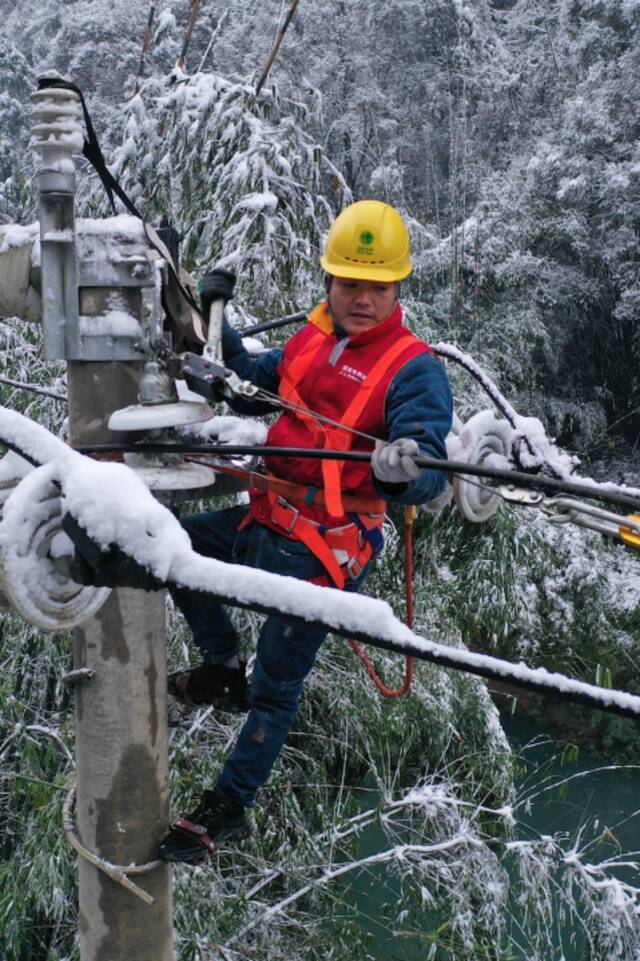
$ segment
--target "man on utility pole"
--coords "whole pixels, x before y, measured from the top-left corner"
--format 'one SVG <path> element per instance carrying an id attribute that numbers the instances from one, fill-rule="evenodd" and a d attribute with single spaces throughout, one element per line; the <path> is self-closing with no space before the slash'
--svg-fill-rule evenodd
<path id="1" fill-rule="evenodd" d="M 250 490 L 250 504 L 188 517 L 183 523 L 198 553 L 345 590 L 358 591 L 383 543 L 382 525 L 387 504 L 412 505 L 428 502 L 441 493 L 446 481 L 442 471 L 417 467 L 414 456 L 446 457 L 445 439 L 452 422 L 452 397 L 445 369 L 426 345 L 404 326 L 398 284 L 411 273 L 409 235 L 398 211 L 379 201 L 365 200 L 347 207 L 331 226 L 322 259 L 327 297 L 285 346 L 250 357 L 239 336 L 225 321 L 222 346 L 225 366 L 271 394 L 282 413 L 269 432 L 267 444 L 280 447 L 372 451 L 371 463 L 295 458 L 266 459 L 267 474 L 260 486 Z M 166 861 L 198 862 L 219 843 L 247 832 L 245 809 L 253 805 L 258 788 L 265 783 L 285 741 L 296 714 L 304 683 L 327 632 L 325 627 L 295 623 L 285 617 L 269 616 L 260 635 L 254 670 L 248 688 L 235 630 L 222 605 L 205 595 L 183 588 L 172 588 L 173 596 L 188 621 L 204 661 L 197 667 L 170 675 L 169 692 L 189 704 L 206 704 L 249 713 L 234 748 L 212 789 L 205 791 L 196 810 L 173 824 L 157 853 Z M 234 277 L 219 270 L 201 282 L 202 305 L 206 316 L 213 301 L 232 297 Z"/>

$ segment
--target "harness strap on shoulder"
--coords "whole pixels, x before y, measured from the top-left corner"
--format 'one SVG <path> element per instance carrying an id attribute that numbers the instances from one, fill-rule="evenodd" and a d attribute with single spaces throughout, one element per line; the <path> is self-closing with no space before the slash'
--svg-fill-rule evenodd
<path id="1" fill-rule="evenodd" d="M 301 398 L 296 388 L 312 365 L 327 336 L 322 330 L 316 330 L 302 349 L 293 359 L 282 375 L 279 386 L 278 391 L 283 400 L 291 401 L 305 408 L 308 407 Z M 299 416 L 304 419 L 300 412 Z"/>
<path id="2" fill-rule="evenodd" d="M 394 362 L 408 347 L 415 339 L 412 334 L 406 334 L 399 339 L 374 365 L 341 418 L 341 423 L 346 430 L 330 427 L 321 427 L 324 441 L 323 446 L 329 447 L 337 445 L 338 449 L 347 450 L 351 449 L 354 434 L 347 432 L 355 427 L 371 398 L 373 392 Z M 333 516 L 341 516 L 344 512 L 341 490 L 344 461 L 322 461 L 322 471 L 328 512 Z"/>

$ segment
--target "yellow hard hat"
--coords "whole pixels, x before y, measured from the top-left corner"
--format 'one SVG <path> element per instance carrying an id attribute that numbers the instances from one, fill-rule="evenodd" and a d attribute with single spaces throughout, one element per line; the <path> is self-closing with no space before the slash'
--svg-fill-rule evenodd
<path id="1" fill-rule="evenodd" d="M 376 200 L 364 200 L 352 204 L 340 213 L 329 230 L 324 252 L 320 261 L 322 268 L 329 274 L 340 278 L 384 282 L 400 281 L 408 276 L 412 271 L 409 234 L 401 216 L 392 206 Z"/>

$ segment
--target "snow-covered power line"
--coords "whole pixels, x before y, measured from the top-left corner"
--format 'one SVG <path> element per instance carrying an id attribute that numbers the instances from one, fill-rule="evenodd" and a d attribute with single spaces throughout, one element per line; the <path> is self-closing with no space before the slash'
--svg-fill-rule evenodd
<path id="1" fill-rule="evenodd" d="M 633 718 L 640 718 L 640 696 L 581 682 L 560 674 L 441 644 L 416 635 L 394 615 L 387 602 L 364 596 L 354 595 L 235 564 L 228 564 L 194 553 L 187 535 L 171 512 L 156 501 L 137 475 L 123 464 L 96 462 L 82 455 L 21 414 L 0 407 L 0 439 L 14 449 L 41 464 L 48 464 L 47 478 L 54 470 L 61 488 L 63 510 L 74 520 L 67 530 L 88 537 L 99 554 L 116 548 L 134 562 L 157 587 L 169 582 L 202 591 L 232 605 L 262 612 L 283 614 L 326 626 L 337 634 L 434 663 L 486 677 L 496 677 L 522 687 Z M 0 549 L 16 540 L 11 496 L 6 503 L 0 531 Z M 21 577 L 28 578 L 29 557 L 22 557 Z M 329 604 L 327 590 L 333 590 Z"/>

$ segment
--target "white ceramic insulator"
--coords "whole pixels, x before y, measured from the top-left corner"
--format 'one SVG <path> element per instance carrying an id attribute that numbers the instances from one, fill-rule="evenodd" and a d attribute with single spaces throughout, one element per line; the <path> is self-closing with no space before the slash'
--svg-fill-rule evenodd
<path id="1" fill-rule="evenodd" d="M 43 630 L 52 631 L 68 630 L 81 624 L 100 609 L 110 594 L 110 589 L 82 586 L 63 574 L 53 558 L 72 554 L 72 546 L 61 526 L 62 519 L 59 489 L 55 482 L 57 478 L 54 465 L 48 464 L 33 470 L 19 482 L 4 504 L 0 529 L 0 592 L 4 594 L 12 608 L 26 620 Z"/>
<path id="2" fill-rule="evenodd" d="M 212 418 L 212 409 L 204 402 L 178 401 L 172 403 L 148 405 L 137 404 L 114 411 L 110 416 L 108 423 L 109 429 L 115 431 L 130 431 L 160 429 L 175 427 L 204 422 Z"/>
<path id="3" fill-rule="evenodd" d="M 165 465 L 160 463 L 154 464 L 152 460 L 145 455 L 125 454 L 125 463 L 131 468 L 147 487 L 153 491 L 176 492 L 199 489 L 211 486 L 216 482 L 216 471 L 212 468 L 202 464 L 183 462 Z"/>
<path id="4" fill-rule="evenodd" d="M 498 420 L 492 411 L 482 411 L 470 418 L 464 425 L 451 446 L 455 451 L 454 459 L 480 465 L 490 466 L 489 462 L 498 455 L 508 458 L 511 448 L 512 427 L 505 421 Z M 501 502 L 500 497 L 491 491 L 479 477 L 462 477 L 458 475 L 453 479 L 453 498 L 463 516 L 468 520 L 475 523 L 482 523 L 494 516 Z M 450 455 L 454 453 L 452 448 Z"/>
<path id="5" fill-rule="evenodd" d="M 63 173 L 73 172 L 72 156 L 82 153 L 84 139 L 82 107 L 78 95 L 73 91 L 60 88 L 45 88 L 31 94 L 32 108 L 32 145 L 41 152 L 43 160 L 42 169 Z"/>

